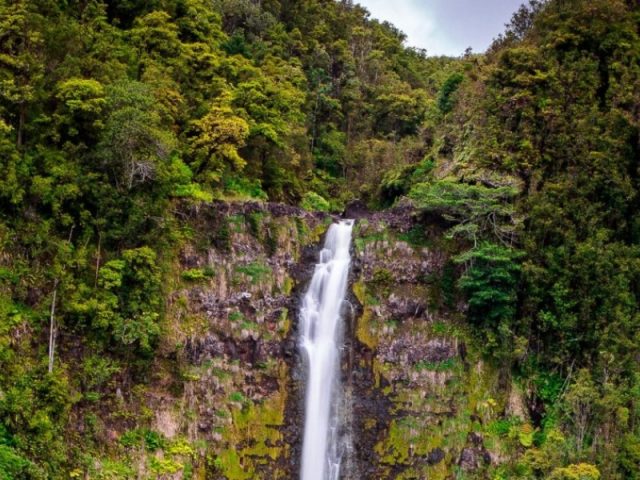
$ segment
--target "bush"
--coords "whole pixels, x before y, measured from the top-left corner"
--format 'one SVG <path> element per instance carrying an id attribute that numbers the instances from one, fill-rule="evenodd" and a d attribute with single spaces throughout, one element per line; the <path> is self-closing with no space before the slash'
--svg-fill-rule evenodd
<path id="1" fill-rule="evenodd" d="M 307 192 L 304 196 L 301 203 L 301 207 L 309 211 L 315 211 L 326 212 L 330 211 L 330 205 L 328 201 L 318 194 L 314 192 Z"/>
<path id="2" fill-rule="evenodd" d="M 463 75 L 459 73 L 455 73 L 450 76 L 447 79 L 444 83 L 439 94 L 438 101 L 438 107 L 442 114 L 446 114 L 453 110 L 455 103 L 454 95 L 460 85 L 464 79 Z"/>
<path id="3" fill-rule="evenodd" d="M 98 283 L 99 289 L 95 299 L 90 299 L 84 307 L 89 306 L 89 312 L 94 311 L 93 319 L 95 326 L 109 331 L 116 342 L 124 346 L 136 345 L 142 352 L 148 352 L 160 331 L 159 322 L 162 303 L 161 288 L 161 275 L 157 265 L 155 252 L 149 246 L 124 251 L 121 259 L 109 261 L 101 268 Z"/>
<path id="4" fill-rule="evenodd" d="M 568 467 L 554 469 L 549 480 L 599 480 L 601 477 L 599 470 L 595 466 L 590 464 L 581 463 L 568 466 Z"/>
<path id="5" fill-rule="evenodd" d="M 210 268 L 203 269 L 190 269 L 183 272 L 181 274 L 182 279 L 188 281 L 192 282 L 196 282 L 207 278 L 213 276 L 215 272 Z"/>

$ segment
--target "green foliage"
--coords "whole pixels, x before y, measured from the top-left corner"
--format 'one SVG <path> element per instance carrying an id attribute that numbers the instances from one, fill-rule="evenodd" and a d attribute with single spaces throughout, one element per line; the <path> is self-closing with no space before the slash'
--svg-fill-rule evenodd
<path id="1" fill-rule="evenodd" d="M 76 460 L 78 446 L 92 450 L 102 436 L 76 430 L 77 418 L 97 418 L 92 409 L 109 410 L 112 383 L 121 377 L 123 386 L 150 379 L 137 368 L 153 358 L 161 333 L 166 262 L 183 236 L 185 211 L 216 199 L 285 201 L 315 211 L 339 210 L 349 199 L 361 198 L 373 206 L 388 206 L 407 195 L 423 213 L 438 214 L 463 253 L 457 259 L 466 269 L 458 285 L 468 300 L 468 318 L 491 351 L 526 384 L 541 427 L 533 432 L 514 429 L 513 442 L 526 451 L 514 466 L 514 478 L 638 479 L 639 382 L 637 378 L 640 283 L 640 183 L 637 165 L 639 121 L 637 116 L 640 41 L 637 4 L 622 0 L 551 0 L 523 6 L 487 54 L 459 59 L 429 58 L 420 50 L 403 48 L 404 35 L 391 25 L 368 19 L 365 9 L 350 2 L 280 1 L 47 2 L 23 0 L 0 4 L 0 424 L 0 478 L 64 478 Z M 54 373 L 42 371 L 49 312 L 55 290 L 58 340 Z M 90 478 L 128 478 L 135 474 L 125 463 L 98 457 L 87 463 Z M 450 264 L 440 281 L 446 307 L 455 307 L 457 269 Z M 273 272 L 265 263 L 242 265 L 235 271 L 257 284 Z M 217 248 L 230 252 L 234 228 L 224 221 L 211 234 Z M 152 432 L 137 432 L 130 441 L 151 451 L 164 445 Z M 149 465 L 152 475 L 176 474 L 181 467 L 177 460 L 156 461 Z M 415 246 L 429 246 L 422 227 L 401 237 Z M 181 278 L 197 282 L 210 275 L 206 270 L 188 270 Z M 244 475 L 232 453 L 229 467 L 238 477 Z M 160 364 L 171 358 L 164 349 Z"/>
<path id="2" fill-rule="evenodd" d="M 164 447 L 166 444 L 166 439 L 159 433 L 155 431 L 147 429 L 136 429 L 134 430 L 129 430 L 122 435 L 119 440 L 121 445 L 127 448 L 134 448 L 140 446 L 144 446 L 147 451 L 152 452 Z"/>
<path id="3" fill-rule="evenodd" d="M 258 262 L 254 262 L 245 265 L 236 267 L 236 272 L 246 275 L 250 278 L 252 283 L 257 283 L 261 281 L 264 277 L 272 273 L 271 268 L 267 265 L 263 263 Z"/>
<path id="4" fill-rule="evenodd" d="M 111 359 L 101 356 L 95 355 L 85 358 L 82 367 L 82 380 L 83 386 L 87 389 L 93 389 L 101 387 L 110 380 L 113 375 L 121 371 L 121 367 Z"/>
<path id="5" fill-rule="evenodd" d="M 202 118 L 193 122 L 195 135 L 191 143 L 191 148 L 195 159 L 194 168 L 196 172 L 207 172 L 203 181 L 214 184 L 220 181 L 226 169 L 237 171 L 242 170 L 246 164 L 237 151 L 244 146 L 249 133 L 249 125 L 244 119 L 235 116 L 231 106 L 224 107 L 212 107 L 208 113 Z"/>
<path id="6" fill-rule="evenodd" d="M 152 345 L 160 331 L 159 322 L 162 311 L 161 277 L 155 252 L 148 247 L 122 251 L 121 258 L 109 261 L 102 266 L 98 273 L 97 284 L 90 298 L 87 298 L 91 289 L 85 286 L 80 287 L 76 293 L 76 299 L 67 306 L 72 314 L 89 322 L 95 328 L 108 334 L 108 338 L 121 347 L 133 347 L 144 353 L 151 351 Z"/>
<path id="7" fill-rule="evenodd" d="M 464 71 L 464 82 L 451 73 L 441 86 L 437 106 L 442 120 L 436 125 L 431 150 L 439 165 L 429 179 L 412 182 L 409 194 L 417 205 L 450 221 L 450 231 L 482 247 L 484 240 L 515 247 L 523 253 L 522 259 L 496 256 L 485 269 L 471 266 L 459 284 L 469 298 L 469 318 L 483 327 L 486 346 L 498 345 L 514 364 L 516 372 L 532 389 L 536 416 L 543 426 L 519 467 L 512 470 L 514 478 L 634 478 L 638 470 L 629 466 L 637 432 L 628 421 L 634 416 L 628 409 L 637 369 L 639 312 L 637 211 L 640 186 L 637 169 L 639 122 L 634 113 L 637 104 L 639 35 L 638 30 L 638 7 L 634 2 L 612 1 L 551 0 L 546 2 L 532 1 L 517 12 L 507 30 L 482 60 Z M 513 194 L 499 193 L 512 184 Z M 602 448 L 604 432 L 610 435 Z M 561 428 L 564 440 L 556 441 Z"/>
<path id="8" fill-rule="evenodd" d="M 455 223 L 449 232 L 451 236 L 461 236 L 477 243 L 478 239 L 484 237 L 492 237 L 510 245 L 514 238 L 515 229 L 519 222 L 519 217 L 516 212 L 513 201 L 517 192 L 515 188 L 506 186 L 494 188 L 486 187 L 482 185 L 472 185 L 446 180 L 430 183 L 419 183 L 413 186 L 408 196 L 415 202 L 418 207 L 426 211 L 441 214 L 445 220 Z"/>
<path id="9" fill-rule="evenodd" d="M 233 402 L 239 403 L 243 403 L 247 400 L 241 392 L 234 392 L 229 395 L 229 399 Z"/>
<path id="10" fill-rule="evenodd" d="M 99 461 L 91 462 L 89 469 L 89 473 L 93 479 L 94 478 L 101 480 L 121 480 L 136 477 L 132 467 L 124 462 L 115 461 L 107 458 L 101 458 Z"/>
<path id="11" fill-rule="evenodd" d="M 521 253 L 506 247 L 482 241 L 478 246 L 456 258 L 456 262 L 468 264 L 466 272 L 459 281 L 459 286 L 468 298 L 468 316 L 470 320 L 482 328 L 487 340 L 486 349 L 490 351 L 499 347 L 504 347 L 504 343 L 511 340 L 511 325 L 515 318 L 518 280 L 521 267 L 518 261 L 521 257 Z"/>
<path id="12" fill-rule="evenodd" d="M 314 192 L 307 192 L 304 196 L 301 203 L 301 207 L 309 211 L 316 212 L 326 212 L 330 211 L 330 205 L 328 201 L 318 194 Z"/>
<path id="13" fill-rule="evenodd" d="M 15 443 L 4 426 L 0 423 L 0 480 L 12 480 L 18 478 L 44 478 L 43 472 L 40 472 L 32 462 L 18 453 L 15 448 Z"/>
<path id="14" fill-rule="evenodd" d="M 601 477 L 599 470 L 593 465 L 584 463 L 580 463 L 561 468 L 558 468 L 554 470 L 549 478 L 552 480 L 599 480 Z"/>
<path id="15" fill-rule="evenodd" d="M 15 383 L 4 391 L 0 403 L 0 462 L 5 462 L 7 475 L 18 472 L 28 478 L 43 478 L 61 473 L 66 449 L 62 435 L 62 426 L 66 420 L 72 403 L 69 385 L 66 377 L 60 373 L 52 375 L 34 372 L 17 378 Z M 42 462 L 44 468 L 35 465 Z"/>
<path id="16" fill-rule="evenodd" d="M 448 77 L 442 86 L 437 99 L 439 111 L 444 114 L 448 113 L 454 108 L 454 95 L 460 85 L 464 79 L 463 75 L 459 73 L 455 73 Z"/>
<path id="17" fill-rule="evenodd" d="M 415 368 L 419 371 L 425 370 L 437 372 L 444 372 L 453 370 L 458 364 L 456 360 L 452 358 L 437 362 L 421 361 L 415 364 Z"/>
<path id="18" fill-rule="evenodd" d="M 187 281 L 194 282 L 200 281 L 210 277 L 216 273 L 212 269 L 208 268 L 202 269 L 195 268 L 197 269 L 191 269 L 181 272 L 181 278 Z"/>

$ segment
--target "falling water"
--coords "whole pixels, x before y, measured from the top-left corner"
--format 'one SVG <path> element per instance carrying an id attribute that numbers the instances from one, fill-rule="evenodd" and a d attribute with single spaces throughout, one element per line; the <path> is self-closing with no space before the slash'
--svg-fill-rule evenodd
<path id="1" fill-rule="evenodd" d="M 330 227 L 309 288 L 304 297 L 300 314 L 301 327 L 300 348 L 307 367 L 306 403 L 301 475 L 301 480 L 335 480 L 339 478 L 342 448 L 339 442 L 339 431 L 340 423 L 338 413 L 340 393 L 338 389 L 340 364 L 340 348 L 342 332 L 341 311 L 347 288 L 350 259 L 350 248 L 353 220 L 345 220 Z"/>

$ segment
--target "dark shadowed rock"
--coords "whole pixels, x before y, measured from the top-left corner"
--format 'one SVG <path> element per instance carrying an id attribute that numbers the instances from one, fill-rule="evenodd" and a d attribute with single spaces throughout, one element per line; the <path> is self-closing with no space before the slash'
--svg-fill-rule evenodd
<path id="1" fill-rule="evenodd" d="M 346 206 L 343 216 L 349 219 L 360 219 L 370 217 L 371 213 L 365 203 L 360 200 L 355 201 L 351 202 Z"/>
<path id="2" fill-rule="evenodd" d="M 440 362 L 451 359 L 457 356 L 458 350 L 456 343 L 448 339 L 435 338 L 429 341 L 426 345 L 423 360 L 430 362 Z"/>
<path id="3" fill-rule="evenodd" d="M 477 470 L 491 463 L 491 455 L 484 446 L 482 435 L 476 432 L 471 432 L 467 437 L 467 447 L 464 448 L 461 453 L 457 464 L 465 471 L 472 471 Z"/>
<path id="4" fill-rule="evenodd" d="M 461 468 L 466 471 L 472 471 L 478 469 L 480 466 L 480 458 L 477 453 L 476 449 L 470 448 L 464 448 L 461 453 L 460 458 L 458 463 Z"/>
<path id="5" fill-rule="evenodd" d="M 435 449 L 428 453 L 426 460 L 429 465 L 435 465 L 443 461 L 445 457 L 445 455 L 444 451 L 440 448 L 435 448 Z"/>
<path id="6" fill-rule="evenodd" d="M 471 444 L 475 447 L 483 447 L 483 438 L 481 434 L 476 432 L 470 432 L 467 438 L 467 442 Z"/>
<path id="7" fill-rule="evenodd" d="M 225 350 L 225 344 L 214 334 L 207 334 L 206 336 L 188 339 L 185 345 L 184 350 L 188 363 L 199 365 L 205 361 L 223 354 Z"/>

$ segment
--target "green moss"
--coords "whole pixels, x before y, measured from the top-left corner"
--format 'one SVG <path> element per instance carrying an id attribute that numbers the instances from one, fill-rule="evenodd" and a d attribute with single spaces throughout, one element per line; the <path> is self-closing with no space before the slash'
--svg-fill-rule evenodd
<path id="1" fill-rule="evenodd" d="M 265 231 L 264 227 L 266 215 L 264 212 L 252 212 L 246 216 L 246 221 L 249 227 L 249 230 L 252 235 L 260 241 L 264 241 Z"/>
<path id="2" fill-rule="evenodd" d="M 429 242 L 427 237 L 425 233 L 424 227 L 417 225 L 413 227 L 407 232 L 399 234 L 397 239 L 404 241 L 410 245 L 414 247 L 425 247 L 429 246 Z"/>
<path id="3" fill-rule="evenodd" d="M 136 474 L 134 470 L 127 462 L 108 459 L 92 459 L 88 471 L 90 478 L 100 480 L 126 480 L 136 478 Z"/>
<path id="4" fill-rule="evenodd" d="M 443 440 L 434 430 L 426 427 L 425 420 L 417 417 L 410 416 L 391 421 L 387 437 L 376 445 L 375 449 L 380 458 L 380 462 L 391 465 L 407 465 L 411 463 L 413 457 L 424 457 L 434 449 L 442 446 Z"/>
<path id="5" fill-rule="evenodd" d="M 195 282 L 203 280 L 215 276 L 215 272 L 211 267 L 206 267 L 202 269 L 191 269 L 181 272 L 181 278 L 186 281 Z"/>
<path id="6" fill-rule="evenodd" d="M 229 400 L 233 402 L 244 404 L 246 402 L 246 398 L 244 396 L 241 392 L 234 392 L 229 395 Z"/>
<path id="7" fill-rule="evenodd" d="M 309 244 L 314 244 L 319 243 L 322 236 L 333 221 L 328 217 L 328 223 L 326 218 L 322 223 L 315 226 L 311 231 L 309 237 Z"/>
<path id="8" fill-rule="evenodd" d="M 184 466 L 183 464 L 171 458 L 160 458 L 152 457 L 150 463 L 151 470 L 158 476 L 167 475 L 173 475 L 182 470 L 183 470 Z"/>
<path id="9" fill-rule="evenodd" d="M 244 466 L 241 463 L 241 458 L 239 452 L 235 449 L 228 449 L 221 452 L 215 459 L 214 464 L 217 469 L 224 474 L 225 478 L 229 480 L 248 480 L 254 477 L 254 470 L 246 471 Z"/>
<path id="10" fill-rule="evenodd" d="M 280 363 L 278 368 L 279 390 L 261 402 L 245 401 L 242 408 L 232 408 L 232 423 L 223 429 L 223 439 L 227 446 L 216 456 L 215 467 L 229 480 L 238 480 L 262 478 L 256 473 L 259 466 L 272 465 L 280 457 L 287 454 L 289 448 L 284 445 L 280 428 L 284 423 L 284 417 L 287 395 L 286 389 L 288 378 L 288 371 L 285 363 Z"/>
<path id="11" fill-rule="evenodd" d="M 365 309 L 365 310 L 357 322 L 356 335 L 357 339 L 363 344 L 372 350 L 376 347 L 378 343 L 378 339 L 373 335 L 371 331 L 371 327 L 372 313 L 370 309 Z"/>
<path id="12" fill-rule="evenodd" d="M 461 364 L 456 358 L 451 358 L 438 362 L 433 362 L 423 361 L 416 363 L 415 367 L 418 371 L 425 370 L 437 372 L 442 372 L 449 371 L 453 370 Z"/>
<path id="13" fill-rule="evenodd" d="M 280 317 L 278 321 L 278 329 L 279 333 L 283 336 L 287 335 L 289 331 L 291 326 L 291 322 L 289 318 L 289 313 L 288 309 L 284 308 L 281 312 Z"/>
<path id="14" fill-rule="evenodd" d="M 306 221 L 302 218 L 296 216 L 295 220 L 295 225 L 298 238 L 298 242 L 301 246 L 305 246 L 309 244 L 310 231 L 309 227 Z"/>
<path id="15" fill-rule="evenodd" d="M 227 252 L 231 251 L 231 229 L 229 223 L 228 217 L 223 217 L 214 232 L 212 240 L 215 247 L 222 251 Z"/>
<path id="16" fill-rule="evenodd" d="M 245 224 L 245 219 L 244 215 L 237 214 L 239 215 L 232 215 L 228 217 L 228 221 L 230 228 L 231 233 L 243 233 Z"/>
<path id="17" fill-rule="evenodd" d="M 250 278 L 252 283 L 255 284 L 260 282 L 266 277 L 272 273 L 272 269 L 264 263 L 258 262 L 254 262 L 241 266 L 237 266 L 234 270 L 238 273 L 246 275 Z"/>
<path id="18" fill-rule="evenodd" d="M 356 237 L 354 240 L 354 244 L 358 252 L 363 252 L 367 244 L 387 239 L 389 235 L 385 231 L 374 233 L 361 237 Z"/>
<path id="19" fill-rule="evenodd" d="M 392 273 L 388 269 L 382 268 L 376 268 L 374 272 L 373 278 L 373 282 L 380 286 L 387 287 L 391 286 L 393 284 L 394 280 Z"/>
<path id="20" fill-rule="evenodd" d="M 290 277 L 286 276 L 283 283 L 282 289 L 282 293 L 285 295 L 289 296 L 294 288 L 295 284 L 294 280 Z"/>

